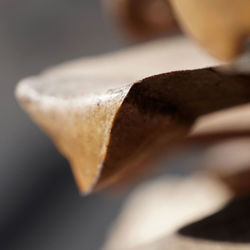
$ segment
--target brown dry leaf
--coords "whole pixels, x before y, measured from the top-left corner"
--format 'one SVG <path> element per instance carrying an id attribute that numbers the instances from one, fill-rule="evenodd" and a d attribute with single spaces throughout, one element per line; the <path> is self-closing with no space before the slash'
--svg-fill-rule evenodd
<path id="1" fill-rule="evenodd" d="M 215 111 L 249 102 L 250 98 L 249 76 L 239 75 L 227 75 L 210 68 L 195 69 L 215 65 L 214 61 L 204 55 L 184 38 L 175 38 L 100 57 L 82 60 L 57 67 L 38 76 L 25 79 L 18 85 L 16 94 L 21 104 L 42 129 L 46 131 L 62 154 L 69 160 L 79 187 L 83 193 L 88 193 L 95 187 L 103 187 L 107 185 L 135 175 L 142 175 L 144 166 L 148 165 L 153 158 L 161 152 L 176 145 L 185 140 L 197 118 L 201 116 Z M 157 74 L 165 72 L 171 72 L 158 75 Z M 148 78 L 144 78 L 151 75 L 156 75 Z"/>

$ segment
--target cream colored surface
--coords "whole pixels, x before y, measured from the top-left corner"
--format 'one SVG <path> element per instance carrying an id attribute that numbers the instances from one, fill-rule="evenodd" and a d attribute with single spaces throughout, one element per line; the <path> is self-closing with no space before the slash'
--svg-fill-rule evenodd
<path id="1" fill-rule="evenodd" d="M 205 153 L 203 164 L 206 167 L 211 171 L 217 173 L 226 177 L 231 176 L 240 172 L 249 171 L 250 163 L 250 156 L 249 152 L 250 144 L 250 138 L 239 138 L 237 139 L 233 139 L 224 141 L 208 149 Z"/>
<path id="2" fill-rule="evenodd" d="M 109 250 L 145 249 L 141 246 L 149 247 L 147 249 L 155 249 L 148 246 L 153 247 L 158 240 L 172 234 L 181 227 L 216 211 L 223 206 L 230 197 L 229 192 L 218 182 L 207 177 L 198 175 L 190 178 L 179 177 L 162 177 L 148 183 L 142 185 L 136 189 L 128 199 L 122 211 L 114 225 L 110 233 L 108 240 L 104 249 Z M 172 249 L 164 246 L 172 245 L 166 240 L 159 250 Z M 172 248 L 175 249 L 182 249 L 180 248 Z"/>
<path id="3" fill-rule="evenodd" d="M 204 133 L 211 134 L 215 132 L 240 131 L 244 130 L 248 130 L 250 127 L 250 104 L 245 104 L 247 105 L 242 105 L 216 112 L 200 117 L 196 122 L 190 134 L 191 135 L 203 134 Z"/>

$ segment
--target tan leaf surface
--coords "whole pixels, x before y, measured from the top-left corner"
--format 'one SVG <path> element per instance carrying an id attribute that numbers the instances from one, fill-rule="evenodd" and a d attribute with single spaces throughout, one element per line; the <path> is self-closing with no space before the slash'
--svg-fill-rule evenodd
<path id="1" fill-rule="evenodd" d="M 16 91 L 16 95 L 22 106 L 31 116 L 34 121 L 50 136 L 61 153 L 69 160 L 79 187 L 83 193 L 88 193 L 95 187 L 103 187 L 130 177 L 143 174 L 143 168 L 149 164 L 158 154 L 176 145 L 185 140 L 197 118 L 215 111 L 247 103 L 250 98 L 249 77 L 241 75 L 227 75 L 210 68 L 200 69 L 217 63 L 204 55 L 187 40 L 183 38 L 174 38 L 99 57 L 81 60 L 56 67 L 38 76 L 29 78 L 20 82 Z M 171 72 L 158 75 L 157 74 L 165 72 Z"/>

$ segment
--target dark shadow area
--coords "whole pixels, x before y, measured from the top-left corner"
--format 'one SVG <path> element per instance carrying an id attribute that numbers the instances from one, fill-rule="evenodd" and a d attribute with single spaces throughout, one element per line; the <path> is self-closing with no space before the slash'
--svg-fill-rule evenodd
<path id="1" fill-rule="evenodd" d="M 209 240 L 218 241 L 222 241 L 238 243 L 250 243 L 250 195 L 249 195 L 231 201 L 231 202 L 218 212 L 206 218 L 186 226 L 180 229 L 178 233 L 185 236 L 192 237 Z"/>
<path id="2" fill-rule="evenodd" d="M 178 145 L 184 141 L 188 132 L 196 119 L 203 115 L 249 102 L 250 91 L 248 75 L 230 75 L 218 72 L 212 68 L 203 68 L 205 69 L 190 70 L 165 73 L 149 77 L 142 80 L 132 86 L 116 114 L 113 123 L 101 179 L 101 185 L 119 180 L 128 180 L 137 176 L 142 176 L 145 171 L 145 165 L 149 163 L 153 160 L 154 156 L 166 151 Z"/>

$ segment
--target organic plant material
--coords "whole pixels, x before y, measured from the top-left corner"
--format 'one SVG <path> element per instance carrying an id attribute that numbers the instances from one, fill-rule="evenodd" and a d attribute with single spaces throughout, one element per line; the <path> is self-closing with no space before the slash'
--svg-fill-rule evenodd
<path id="1" fill-rule="evenodd" d="M 95 188 L 99 188 L 144 174 L 145 169 L 159 154 L 184 142 L 193 130 L 194 125 L 198 118 L 207 114 L 250 102 L 249 75 L 233 75 L 223 74 L 215 68 L 207 67 L 216 64 L 211 59 L 198 52 L 186 39 L 179 38 L 163 42 L 160 48 L 160 43 L 148 45 L 127 51 L 101 57 L 88 59 L 67 65 L 63 65 L 34 77 L 23 80 L 17 87 L 17 96 L 21 104 L 39 126 L 50 136 L 61 153 L 69 160 L 79 187 L 83 193 L 88 193 Z M 206 133 L 206 129 L 200 129 L 195 136 Z"/>
<path id="2" fill-rule="evenodd" d="M 250 17 L 249 13 L 250 5 L 250 1 L 246 0 L 202 0 L 204 1 L 196 0 L 192 0 L 188 1 L 184 0 L 170 0 L 178 20 L 183 28 L 183 31 L 185 31 L 194 38 L 206 49 L 213 55 L 223 60 L 232 60 L 236 58 L 241 50 L 247 37 L 250 35 Z"/>

